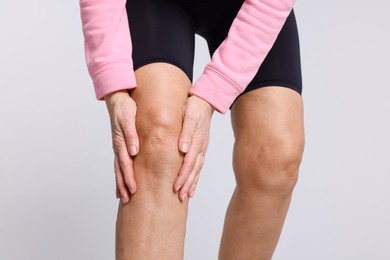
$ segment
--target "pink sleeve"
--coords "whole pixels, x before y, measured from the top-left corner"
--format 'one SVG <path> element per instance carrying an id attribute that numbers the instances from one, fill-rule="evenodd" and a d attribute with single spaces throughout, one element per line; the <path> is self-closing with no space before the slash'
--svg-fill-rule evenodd
<path id="1" fill-rule="evenodd" d="M 280 31 L 292 9 L 295 0 L 245 0 L 231 26 L 228 35 L 214 53 L 211 60 L 206 66 L 203 73 L 190 90 L 190 93 L 200 97 L 208 102 L 219 112 L 224 114 L 228 109 L 238 95 L 243 92 L 246 87 L 254 77 L 263 61 L 274 43 Z"/>
<path id="2" fill-rule="evenodd" d="M 96 98 L 99 100 L 104 100 L 104 96 L 112 92 L 123 89 L 131 89 L 136 87 L 136 78 L 133 70 L 132 51 L 132 45 L 128 23 L 126 8 L 126 0 L 80 0 L 80 10 L 84 39 L 85 57 L 89 73 L 93 81 Z"/>

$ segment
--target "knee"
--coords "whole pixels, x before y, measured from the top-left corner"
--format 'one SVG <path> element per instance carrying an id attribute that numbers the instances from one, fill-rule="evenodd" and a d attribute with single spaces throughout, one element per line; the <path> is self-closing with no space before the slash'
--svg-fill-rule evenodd
<path id="1" fill-rule="evenodd" d="M 279 196 L 290 195 L 297 184 L 299 167 L 301 162 L 304 146 L 304 140 L 284 137 L 273 137 L 266 140 L 253 141 L 238 140 L 235 144 L 233 165 L 235 172 L 238 186 L 246 190 L 264 192 Z"/>
<path id="2" fill-rule="evenodd" d="M 158 107 L 154 106 L 150 108 L 143 107 L 137 111 L 137 117 L 136 121 L 137 131 L 140 142 L 140 149 L 137 160 L 140 163 L 146 164 L 150 170 L 157 169 L 159 170 L 179 164 L 182 160 L 182 156 L 179 151 L 178 146 L 178 140 L 182 123 L 182 118 L 180 112 L 175 109 L 167 107 Z"/>

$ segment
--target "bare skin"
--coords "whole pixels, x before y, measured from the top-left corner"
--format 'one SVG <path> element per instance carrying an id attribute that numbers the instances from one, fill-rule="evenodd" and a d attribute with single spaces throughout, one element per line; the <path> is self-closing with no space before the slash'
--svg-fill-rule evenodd
<path id="1" fill-rule="evenodd" d="M 191 83 L 182 70 L 168 63 L 156 62 L 144 66 L 135 71 L 137 78 L 138 88 L 132 91 L 131 98 L 127 90 L 122 90 L 111 93 L 105 96 L 106 104 L 110 117 L 113 146 L 115 156 L 114 161 L 114 167 L 116 175 L 116 197 L 121 198 L 124 203 L 130 202 L 130 194 L 134 194 L 137 190 L 133 167 L 133 157 L 137 155 L 139 150 L 139 139 L 135 123 L 137 111 L 137 106 L 133 96 L 147 88 L 142 87 L 144 81 L 147 85 L 148 90 L 152 93 L 153 89 L 150 85 L 160 90 L 160 85 L 164 85 L 156 100 L 165 100 L 169 101 L 169 98 L 164 98 L 160 95 L 169 95 L 170 92 L 175 92 L 175 89 L 168 89 L 167 86 L 177 86 L 189 89 Z M 203 165 L 208 145 L 211 119 L 214 109 L 211 105 L 202 99 L 196 96 L 187 96 L 186 101 L 181 105 L 182 126 L 178 142 L 179 150 L 183 153 L 184 157 L 182 165 L 173 185 L 174 190 L 178 193 L 179 200 L 183 201 L 188 197 L 193 197 L 199 177 L 200 171 Z M 152 104 L 153 109 L 160 111 L 158 102 Z M 145 103 L 149 103 L 148 94 L 147 92 L 144 99 Z M 167 115 L 161 115 L 157 114 L 157 116 L 167 117 Z M 157 80 L 151 82 L 150 77 Z M 165 77 L 160 77 L 162 73 Z"/>
<path id="2" fill-rule="evenodd" d="M 291 89 L 280 87 L 265 87 L 247 93 L 239 98 L 232 108 L 231 116 L 235 139 L 233 155 L 233 164 L 237 185 L 227 210 L 220 247 L 219 260 L 267 260 L 271 259 L 280 236 L 292 195 L 293 189 L 297 181 L 299 168 L 304 148 L 304 136 L 303 103 L 300 95 Z"/>
<path id="3" fill-rule="evenodd" d="M 188 196 L 196 183 L 202 162 L 196 158 L 203 157 L 208 143 L 196 142 L 195 148 L 200 150 L 192 152 L 194 164 L 187 162 L 189 169 L 185 177 L 177 178 L 187 155 L 179 151 L 179 136 L 182 131 L 183 117 L 186 113 L 184 108 L 188 98 L 188 92 L 191 82 L 179 68 L 167 63 L 151 63 L 136 70 L 137 88 L 131 92 L 131 96 L 122 97 L 122 93 L 114 94 L 106 98 L 112 124 L 113 140 L 113 146 L 115 154 L 115 170 L 118 190 L 117 195 L 122 197 L 118 210 L 116 226 L 116 259 L 120 260 L 165 259 L 170 260 L 183 259 L 184 249 L 185 229 L 188 206 Z M 187 148 L 188 154 L 194 149 L 190 146 L 191 141 L 187 139 L 189 144 Z M 132 151 L 132 145 L 137 145 L 137 151 Z M 202 137 L 209 135 L 200 131 Z M 189 124 L 196 129 L 200 129 L 194 124 Z M 203 129 L 209 131 L 207 123 Z M 131 129 L 135 122 L 136 129 Z M 136 104 L 136 109 L 133 105 L 133 99 Z M 127 154 L 136 155 L 132 158 Z M 119 122 L 120 127 L 114 125 Z M 207 113 L 212 113 L 210 108 Z"/>
<path id="4" fill-rule="evenodd" d="M 116 231 L 116 259 L 126 260 L 139 259 L 183 259 L 185 232 L 188 204 L 188 196 L 193 196 L 207 148 L 210 123 L 213 111 L 207 103 L 194 96 L 189 98 L 187 94 L 191 83 L 182 71 L 173 65 L 162 63 L 152 63 L 139 68 L 136 73 L 138 87 L 131 93 L 131 98 L 124 92 L 120 91 L 105 97 L 110 115 L 113 133 L 114 162 L 117 186 L 117 196 L 122 198 L 119 204 Z M 279 87 L 265 87 L 247 93 L 238 99 L 232 110 L 232 124 L 235 135 L 234 158 L 234 169 L 237 185 L 226 215 L 219 256 L 220 260 L 258 259 L 263 260 L 271 259 L 280 235 L 290 202 L 293 189 L 296 182 L 304 144 L 303 119 L 303 107 L 301 96 L 290 89 Z M 187 143 L 187 147 L 183 147 L 183 143 Z"/>

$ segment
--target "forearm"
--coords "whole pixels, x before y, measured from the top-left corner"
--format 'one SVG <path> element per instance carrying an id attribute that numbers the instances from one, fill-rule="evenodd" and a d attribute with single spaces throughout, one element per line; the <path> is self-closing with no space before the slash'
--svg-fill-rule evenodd
<path id="1" fill-rule="evenodd" d="M 132 52 L 132 45 L 126 10 L 126 0 L 80 0 L 80 13 L 84 38 L 85 58 L 89 73 L 93 81 L 96 97 L 99 100 L 104 100 L 104 97 L 109 93 L 125 89 L 131 89 L 136 87 L 136 81 L 133 69 Z"/>

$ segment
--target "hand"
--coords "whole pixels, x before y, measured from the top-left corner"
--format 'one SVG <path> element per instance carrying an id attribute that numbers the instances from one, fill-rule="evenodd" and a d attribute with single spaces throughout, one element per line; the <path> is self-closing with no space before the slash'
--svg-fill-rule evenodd
<path id="1" fill-rule="evenodd" d="M 175 191 L 179 191 L 179 197 L 183 202 L 186 196 L 193 197 L 198 180 L 200 171 L 203 165 L 209 141 L 210 124 L 214 109 L 211 105 L 204 100 L 194 95 L 187 99 L 187 101 L 184 106 L 183 113 L 183 127 L 179 139 L 179 148 L 181 152 L 185 153 L 183 164 L 179 172 L 179 174 L 174 184 Z"/>
<path id="2" fill-rule="evenodd" d="M 137 188 L 134 176 L 133 167 L 133 161 L 132 156 L 135 156 L 139 150 L 139 141 L 135 125 L 136 107 L 136 103 L 130 96 L 127 90 L 121 90 L 105 96 L 106 105 L 110 116 L 113 149 L 115 154 L 114 163 L 114 170 L 116 178 L 116 193 L 117 199 L 120 195 L 124 203 L 128 202 L 130 198 L 129 190 L 131 194 L 134 194 Z"/>

